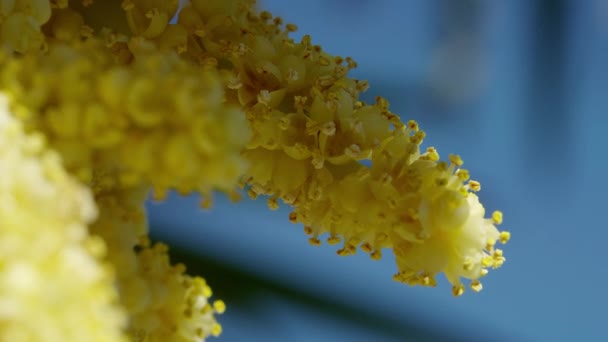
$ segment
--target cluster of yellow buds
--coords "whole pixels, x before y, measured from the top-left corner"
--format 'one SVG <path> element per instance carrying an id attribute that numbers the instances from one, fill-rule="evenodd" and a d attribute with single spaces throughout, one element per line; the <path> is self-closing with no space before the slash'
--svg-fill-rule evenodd
<path id="1" fill-rule="evenodd" d="M 0 335 L 1 341 L 54 341 L 77 340 L 121 341 L 121 330 L 126 318 L 117 305 L 117 295 L 112 287 L 113 271 L 103 259 L 106 255 L 106 246 L 103 240 L 88 233 L 87 226 L 96 219 L 98 213 L 91 192 L 68 175 L 61 164 L 61 157 L 49 148 L 41 134 L 26 134 L 22 123 L 9 113 L 7 97 L 0 96 Z"/>
<path id="2" fill-rule="evenodd" d="M 200 341 L 222 331 L 214 316 L 226 310 L 223 301 L 210 302 L 211 290 L 203 278 L 186 276 L 184 265 L 170 265 L 166 245 L 149 243 L 144 202 L 150 190 L 161 201 L 169 190 L 203 195 L 202 206 L 209 206 L 212 191 L 219 190 L 238 197 L 238 186 L 245 186 L 250 197 L 267 196 L 270 208 L 277 209 L 280 200 L 294 208 L 289 221 L 302 223 L 312 245 L 319 245 L 325 233 L 329 244 L 343 243 L 337 254 L 350 256 L 359 249 L 380 260 L 383 248 L 393 249 L 399 270 L 393 279 L 412 285 L 436 286 L 436 274 L 444 273 L 453 286 L 454 296 L 464 293 L 462 278 L 471 279 L 470 287 L 478 292 L 488 268 L 501 266 L 505 259 L 496 242 L 506 243 L 510 233 L 497 231 L 503 215 L 497 211 L 488 219 L 475 193 L 480 183 L 470 180 L 460 157 L 451 154 L 448 162 L 441 161 L 435 148 L 419 151 L 425 135 L 414 121 L 404 122 L 389 110 L 388 100 L 378 97 L 373 105 L 361 102 L 358 95 L 367 89 L 367 82 L 348 78 L 347 73 L 358 65 L 352 58 L 329 55 L 306 35 L 298 43 L 288 36 L 298 28 L 267 12 L 258 12 L 252 0 L 193 0 L 180 5 L 177 0 L 19 0 L 0 0 L 0 92 L 3 98 L 0 110 L 0 242 L 0 265 L 7 268 L 0 289 L 0 340 L 22 341 L 44 336 L 46 340 L 67 340 Z M 50 289 L 34 282 L 52 278 Z M 68 329 L 77 316 L 80 330 Z M 37 329 L 26 329 L 35 316 Z M 82 271 L 76 282 L 67 279 Z M 37 310 L 24 310 L 36 302 Z"/>

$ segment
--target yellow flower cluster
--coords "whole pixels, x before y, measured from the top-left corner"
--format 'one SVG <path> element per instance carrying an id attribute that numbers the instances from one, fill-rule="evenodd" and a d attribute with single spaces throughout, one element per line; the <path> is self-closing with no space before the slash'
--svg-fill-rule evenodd
<path id="1" fill-rule="evenodd" d="M 303 223 L 313 245 L 320 245 L 319 235 L 329 233 L 327 241 L 331 244 L 343 243 L 338 255 L 352 255 L 359 247 L 374 259 L 380 259 L 382 248 L 393 248 L 399 269 L 394 279 L 412 285 L 435 286 L 435 275 L 443 271 L 452 284 L 454 295 L 460 295 L 464 290 L 460 277 L 472 279 L 471 288 L 476 291 L 481 289 L 479 278 L 486 274 L 488 267 L 499 267 L 504 261 L 501 250 L 493 248 L 496 242 L 506 242 L 510 235 L 506 232 L 500 233 L 494 226 L 502 221 L 499 211 L 490 219 L 484 219 L 484 210 L 473 191 L 479 189 L 479 183 L 470 180 L 459 156 L 450 156 L 450 164 L 440 162 L 438 153 L 432 148 L 420 155 L 419 147 L 425 135 L 414 121 L 402 123 L 397 115 L 391 112 L 385 99 L 377 98 L 375 104 L 365 104 L 358 100 L 359 93 L 366 90 L 368 83 L 347 77 L 347 72 L 356 66 L 355 60 L 327 54 L 307 36 L 297 43 L 287 35 L 297 28 L 266 12 L 255 13 L 247 3 L 236 1 L 193 1 L 181 10 L 175 31 L 187 35 L 187 45 L 178 49 L 182 54 L 201 61 L 213 60 L 227 74 L 227 99 L 244 107 L 253 135 L 242 154 L 252 165 L 245 174 L 250 196 L 269 195 L 269 207 L 277 208 L 279 199 L 295 208 L 289 220 Z M 362 166 L 361 160 L 371 160 L 371 167 Z"/>
<path id="2" fill-rule="evenodd" d="M 90 191 L 72 179 L 62 167 L 60 156 L 48 148 L 45 138 L 39 134 L 26 134 L 20 121 L 16 120 L 8 111 L 7 98 L 0 96 L 0 336 L 0 341 L 123 341 L 121 329 L 124 325 L 126 317 L 117 302 L 117 294 L 113 286 L 114 276 L 110 266 L 100 261 L 106 254 L 104 242 L 100 238 L 87 235 L 87 226 L 97 217 L 97 210 Z"/>
<path id="3" fill-rule="evenodd" d="M 2 230 L 0 260 L 6 279 L 0 285 L 0 336 L 12 341 L 29 340 L 19 330 L 44 335 L 46 340 L 120 340 L 122 326 L 133 341 L 199 341 L 222 331 L 214 316 L 226 309 L 222 301 L 208 302 L 212 291 L 202 278 L 186 276 L 184 266 L 169 263 L 166 245 L 148 242 L 144 203 L 150 188 L 159 200 L 170 190 L 203 195 L 202 206 L 208 205 L 212 191 L 220 190 L 236 196 L 236 186 L 246 186 L 250 196 L 267 195 L 270 208 L 277 209 L 279 200 L 294 207 L 289 221 L 303 224 L 312 244 L 318 246 L 324 233 L 329 244 L 343 243 L 337 254 L 350 255 L 360 249 L 379 260 L 385 247 L 394 250 L 399 271 L 393 279 L 412 285 L 435 286 L 437 273 L 445 273 L 457 296 L 465 292 L 461 278 L 471 279 L 470 288 L 481 291 L 480 277 L 506 260 L 496 242 L 506 243 L 510 233 L 497 231 L 503 215 L 497 211 L 488 219 L 475 193 L 481 186 L 471 179 L 456 154 L 443 162 L 434 148 L 419 152 L 425 135 L 414 121 L 403 123 L 382 97 L 372 104 L 361 103 L 358 95 L 367 89 L 367 82 L 346 77 L 356 61 L 326 53 L 306 35 L 298 43 L 288 36 L 298 28 L 267 12 L 256 12 L 253 0 L 191 0 L 178 11 L 178 0 L 70 0 L 0 0 L 0 91 L 9 97 L 10 110 L 0 110 L 0 221 Z M 49 321 L 47 330 L 24 329 L 23 325 L 40 323 Z M 58 284 L 42 288 L 35 280 L 44 279 Z M 67 282 L 67 277 L 84 268 L 77 281 Z M 73 322 L 81 322 L 78 330 L 61 330 Z M 169 23 L 177 12 L 177 23 Z"/>
<path id="4" fill-rule="evenodd" d="M 165 245 L 158 243 L 152 246 L 146 237 L 147 229 L 146 215 L 143 203 L 148 189 L 143 188 L 97 193 L 96 202 L 99 208 L 99 218 L 91 227 L 91 233 L 100 236 L 108 245 L 108 261 L 116 266 L 116 282 L 122 305 L 126 310 L 130 319 L 128 330 L 129 336 L 136 341 L 160 342 L 165 341 L 199 341 L 211 334 L 216 336 L 220 334 L 222 328 L 214 319 L 214 313 L 223 313 L 225 307 L 222 301 L 208 302 L 212 291 L 203 278 L 184 275 L 185 268 L 183 264 L 170 265 Z"/>
<path id="5" fill-rule="evenodd" d="M 170 188 L 176 188 L 185 193 L 197 191 L 208 195 L 214 187 L 229 191 L 235 187 L 235 181 L 245 169 L 239 154 L 242 145 L 247 141 L 249 133 L 244 115 L 235 107 L 224 104 L 220 78 L 216 71 L 204 69 L 182 60 L 176 55 L 146 50 L 145 42 L 131 41 L 132 45 L 125 45 L 126 54 L 134 50 L 139 54 L 128 66 L 115 63 L 116 55 L 125 51 L 113 53 L 112 49 L 121 43 L 112 41 L 108 49 L 102 39 L 90 38 L 84 41 L 68 44 L 61 41 L 49 41 L 47 54 L 32 54 L 6 60 L 0 74 L 3 89 L 12 95 L 13 100 L 28 107 L 31 115 L 21 118 L 29 129 L 44 132 L 53 148 L 59 151 L 64 158 L 65 167 L 83 181 L 95 187 L 116 188 L 136 186 L 140 184 L 153 184 L 161 193 Z"/>
<path id="6" fill-rule="evenodd" d="M 96 221 L 90 219 L 82 225 L 83 237 L 91 233 L 117 277 L 109 277 L 105 285 L 116 295 L 127 318 L 126 330 L 133 341 L 200 341 L 209 335 L 219 335 L 222 329 L 213 316 L 224 311 L 223 301 L 208 303 L 212 291 L 202 278 L 186 276 L 183 265 L 171 266 L 163 244 L 150 246 L 147 240 L 147 224 L 143 207 L 148 189 L 153 186 L 156 197 L 162 198 L 170 187 L 184 193 L 195 192 L 210 196 L 212 190 L 234 191 L 246 165 L 239 154 L 250 134 L 244 114 L 237 107 L 224 103 L 221 79 L 217 70 L 206 68 L 181 59 L 174 52 L 164 53 L 144 41 L 107 30 L 95 33 L 93 28 L 84 24 L 86 12 L 81 13 L 63 4 L 43 1 L 23 8 L 23 13 L 14 8 L 0 26 L 4 30 L 10 18 L 36 12 L 37 6 L 55 6 L 47 24 L 32 30 L 45 35 L 27 49 L 17 49 L 8 38 L 4 39 L 5 52 L 0 57 L 0 90 L 9 96 L 15 118 L 24 129 L 44 138 L 46 146 L 60 155 L 56 162 L 74 178 L 88 186 L 94 195 L 95 203 L 89 199 L 91 210 L 100 210 Z M 101 335 L 113 340 L 121 334 L 121 326 L 117 325 Z M 50 335 L 44 340 L 73 340 L 65 330 L 63 334 Z M 39 182 L 24 175 L 23 182 L 31 185 L 34 192 Z M 90 334 L 76 340 L 94 340 L 97 330 L 90 328 Z M 16 40 L 22 29 L 4 32 Z M 43 312 L 51 316 L 55 308 L 49 305 Z M 28 340 L 16 335 L 11 341 Z M 80 299 L 86 303 L 91 300 L 82 294 Z M 86 287 L 80 286 L 87 296 L 91 296 Z M 37 286 L 42 294 L 49 289 Z M 49 291 L 48 296 L 54 299 L 55 294 Z M 91 224 L 87 233 L 85 224 Z"/>

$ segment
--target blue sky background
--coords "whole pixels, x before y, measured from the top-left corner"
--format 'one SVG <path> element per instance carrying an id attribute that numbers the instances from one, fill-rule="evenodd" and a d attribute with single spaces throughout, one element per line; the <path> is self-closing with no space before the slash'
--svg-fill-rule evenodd
<path id="1" fill-rule="evenodd" d="M 608 2 L 600 0 L 491 1 L 363 0 L 265 0 L 260 6 L 300 26 L 296 36 L 307 33 L 329 53 L 353 57 L 360 66 L 350 75 L 371 81 L 366 99 L 381 95 L 389 99 L 392 110 L 406 119 L 415 118 L 427 133 L 426 146 L 436 146 L 441 154 L 460 153 L 472 175 L 483 184 L 480 197 L 489 212 L 498 208 L 506 214 L 503 228 L 512 231 L 512 241 L 505 247 L 506 265 L 485 277 L 483 292 L 453 299 L 448 282 L 442 279 L 437 289 L 410 288 L 390 280 L 396 269 L 391 254 L 376 262 L 363 255 L 345 258 L 336 256 L 334 247 L 310 247 L 301 227 L 288 222 L 286 205 L 277 212 L 268 211 L 263 200 L 233 204 L 219 196 L 213 210 L 208 213 L 197 208 L 198 199 L 172 197 L 167 203 L 149 205 L 154 235 L 177 246 L 303 293 L 310 293 L 334 303 L 341 303 L 375 317 L 413 325 L 459 339 L 533 341 L 608 340 L 608 291 L 608 258 L 604 249 L 608 235 L 608 173 Z M 366 341 L 374 337 L 374 330 L 317 309 L 294 303 L 271 291 L 258 294 L 246 309 L 228 302 L 228 312 L 221 318 L 225 331 L 221 341 L 267 340 L 320 341 L 343 339 Z M 385 340 L 417 339 L 392 335 Z"/>

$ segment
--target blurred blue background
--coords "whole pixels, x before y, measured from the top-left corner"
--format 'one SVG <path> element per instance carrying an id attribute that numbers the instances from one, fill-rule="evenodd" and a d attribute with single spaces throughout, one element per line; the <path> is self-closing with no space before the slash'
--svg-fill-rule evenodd
<path id="1" fill-rule="evenodd" d="M 225 330 L 220 341 L 326 341 L 344 339 L 355 341 L 571 341 L 608 340 L 608 300 L 607 227 L 608 113 L 608 0 L 512 0 L 508 1 L 450 0 L 265 0 L 259 6 L 299 26 L 296 38 L 307 33 L 329 53 L 353 57 L 360 65 L 350 76 L 371 81 L 365 100 L 380 94 L 390 100 L 392 110 L 406 119 L 415 118 L 427 133 L 426 146 L 436 146 L 441 154 L 459 153 L 482 188 L 480 197 L 489 212 L 500 208 L 506 215 L 502 228 L 512 231 L 512 241 L 505 247 L 506 265 L 484 278 L 484 291 L 453 299 L 448 283 L 443 278 L 437 289 L 411 288 L 390 280 L 397 269 L 391 254 L 376 262 L 361 254 L 347 258 L 337 257 L 332 246 L 310 247 L 301 226 L 289 224 L 286 205 L 277 212 L 268 210 L 264 200 L 231 203 L 219 195 L 211 212 L 199 210 L 198 199 L 173 196 L 166 204 L 149 204 L 153 236 L 174 245 L 174 259 L 186 261 L 191 273 L 201 273 L 229 307 L 220 320 Z"/>

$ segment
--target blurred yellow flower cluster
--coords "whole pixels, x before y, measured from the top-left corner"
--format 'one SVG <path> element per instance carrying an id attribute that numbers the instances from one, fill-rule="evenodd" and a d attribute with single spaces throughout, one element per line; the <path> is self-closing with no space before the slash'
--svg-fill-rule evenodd
<path id="1" fill-rule="evenodd" d="M 506 243 L 510 233 L 497 231 L 503 215 L 497 211 L 488 219 L 475 193 L 481 186 L 470 179 L 459 156 L 450 155 L 449 162 L 441 161 L 435 148 L 419 151 L 425 135 L 414 121 L 403 123 L 382 97 L 369 105 L 359 100 L 359 94 L 367 89 L 367 83 L 346 76 L 357 64 L 352 58 L 329 55 L 306 35 L 298 43 L 288 35 L 298 28 L 256 8 L 253 0 L 193 0 L 180 7 L 177 0 L 73 0 L 0 0 L 0 179 L 0 341 L 67 340 L 200 341 L 222 331 L 214 316 L 226 308 L 222 301 L 210 302 L 211 290 L 202 278 L 185 275 L 185 266 L 170 264 L 166 245 L 149 243 L 144 202 L 150 190 L 161 201 L 169 190 L 202 194 L 201 206 L 210 205 L 212 191 L 219 190 L 238 198 L 238 186 L 245 187 L 251 198 L 266 194 L 270 208 L 276 209 L 281 201 L 293 207 L 289 220 L 303 225 L 311 244 L 319 245 L 325 233 L 329 244 L 342 243 L 338 255 L 352 255 L 360 248 L 374 259 L 381 258 L 383 249 L 393 249 L 399 270 L 393 279 L 412 285 L 436 286 L 436 274 L 444 273 L 453 286 L 454 296 L 464 293 L 462 278 L 471 279 L 470 288 L 481 291 L 479 278 L 505 261 L 497 242 Z"/>
<path id="2" fill-rule="evenodd" d="M 98 213 L 90 190 L 77 182 L 67 174 L 61 164 L 61 157 L 49 148 L 43 135 L 37 134 L 26 134 L 21 122 L 12 116 L 8 109 L 7 99 L 2 95 L 0 104 L 0 341 L 121 341 L 120 329 L 124 324 L 126 317 L 117 304 L 117 296 L 112 286 L 114 274 L 108 263 L 102 260 L 106 253 L 106 244 L 98 237 L 88 234 L 87 226 L 96 219 Z"/>

